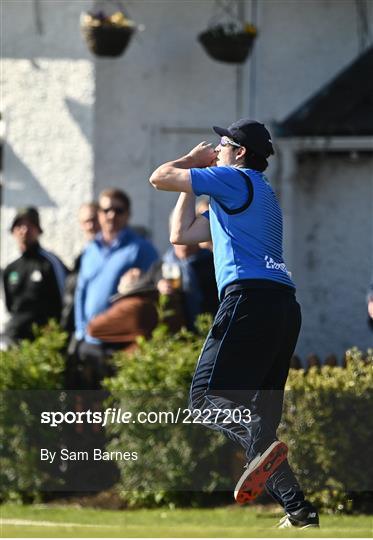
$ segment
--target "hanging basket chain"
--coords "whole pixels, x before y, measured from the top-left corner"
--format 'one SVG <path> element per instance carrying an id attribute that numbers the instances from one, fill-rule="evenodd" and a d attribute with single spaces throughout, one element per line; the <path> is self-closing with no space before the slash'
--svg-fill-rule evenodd
<path id="1" fill-rule="evenodd" d="M 95 0 L 94 7 L 94 11 L 98 10 L 101 11 L 106 12 L 108 7 L 110 11 L 115 10 L 115 9 L 123 13 L 128 17 L 128 11 L 124 4 L 121 0 Z"/>
<path id="2" fill-rule="evenodd" d="M 223 26 L 230 25 L 233 27 L 238 27 L 242 26 L 243 22 L 238 15 L 238 7 L 237 0 L 215 0 L 214 9 L 214 13 L 211 18 L 208 24 L 208 27 Z"/>
<path id="3" fill-rule="evenodd" d="M 215 15 L 210 19 L 207 30 L 199 34 L 198 39 L 206 51 L 213 59 L 224 62 L 238 64 L 244 62 L 250 53 L 257 33 L 255 26 L 247 23 L 239 17 L 239 0 L 215 0 L 214 8 L 216 11 Z"/>

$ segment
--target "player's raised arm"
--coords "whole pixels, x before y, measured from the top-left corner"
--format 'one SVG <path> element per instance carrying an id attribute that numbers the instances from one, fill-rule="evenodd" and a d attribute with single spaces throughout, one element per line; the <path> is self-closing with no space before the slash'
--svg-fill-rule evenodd
<path id="1" fill-rule="evenodd" d="M 194 194 L 188 193 L 181 193 L 178 200 L 172 215 L 170 238 L 170 242 L 174 244 L 196 244 L 211 240 L 209 220 L 202 215 L 196 216 L 195 211 L 195 198 Z"/>
<path id="2" fill-rule="evenodd" d="M 211 144 L 203 141 L 184 156 L 176 160 L 165 163 L 157 168 L 152 174 L 149 180 L 153 187 L 159 190 L 192 193 L 192 189 L 190 179 L 190 173 L 189 169 L 194 168 L 204 168 L 215 164 L 217 153 Z"/>

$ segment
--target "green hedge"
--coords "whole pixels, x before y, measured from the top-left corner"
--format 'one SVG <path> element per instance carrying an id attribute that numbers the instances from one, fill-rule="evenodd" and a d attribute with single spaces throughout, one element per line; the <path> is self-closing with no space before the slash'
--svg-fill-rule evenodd
<path id="1" fill-rule="evenodd" d="M 290 461 L 310 499 L 325 509 L 348 511 L 361 508 L 373 477 L 373 461 L 370 457 L 373 411 L 373 354 L 371 350 L 364 356 L 357 348 L 347 352 L 347 365 L 346 369 L 329 367 L 313 368 L 306 373 L 302 370 L 291 370 L 287 385 L 283 420 L 279 434 L 290 446 Z M 218 433 L 200 426 L 145 426 L 130 424 L 111 424 L 109 431 L 110 441 L 108 450 L 140 450 L 143 457 L 134 462 L 118 462 L 122 480 L 118 486 L 129 505 L 185 504 L 200 505 L 226 500 L 226 490 L 231 500 L 231 490 L 240 472 L 239 453 L 236 446 Z M 35 420 L 43 403 L 30 408 L 28 399 L 20 400 L 17 391 L 54 390 L 63 388 L 64 359 L 62 353 L 67 336 L 56 325 L 52 324 L 39 334 L 34 342 L 23 341 L 18 347 L 2 353 L 0 387 L 4 396 L 0 403 L 1 498 L 6 499 L 20 497 L 27 500 L 41 498 L 42 488 L 53 472 L 40 470 L 37 439 L 41 435 L 34 432 Z M 130 355 L 119 353 L 116 357 L 117 375 L 105 382 L 112 396 L 111 403 L 129 410 L 168 410 L 179 406 L 187 408 L 187 395 L 195 365 L 210 322 L 209 317 L 201 317 L 196 335 L 184 331 L 170 335 L 164 326 L 158 327 L 150 341 L 139 339 L 139 349 Z M 197 492 L 193 488 L 197 477 L 200 488 Z M 48 436 L 58 436 L 56 431 L 48 430 Z M 238 468 L 231 469 L 238 461 Z"/>
<path id="2" fill-rule="evenodd" d="M 36 338 L 33 342 L 24 339 L 19 345 L 1 353 L 1 367 L 0 388 L 1 392 L 0 411 L 0 499 L 32 501 L 40 499 L 42 488 L 46 481 L 53 481 L 51 473 L 40 467 L 40 441 L 47 431 L 41 427 L 39 419 L 43 405 L 40 390 L 47 391 L 61 389 L 63 385 L 64 359 L 61 353 L 67 337 L 53 321 L 41 331 L 35 328 Z M 50 429 L 48 436 L 53 438 L 59 435 Z M 54 440 L 48 438 L 48 442 L 53 444 Z"/>
<path id="3" fill-rule="evenodd" d="M 337 367 L 324 366 L 320 368 L 313 367 L 306 372 L 302 370 L 291 370 L 288 378 L 284 410 L 279 436 L 288 443 L 290 454 L 289 460 L 302 486 L 308 493 L 309 498 L 316 504 L 325 508 L 350 510 L 369 499 L 368 491 L 373 492 L 373 461 L 371 455 L 371 450 L 373 443 L 373 350 L 368 350 L 366 357 L 356 347 L 346 352 L 346 365 L 344 369 Z"/>

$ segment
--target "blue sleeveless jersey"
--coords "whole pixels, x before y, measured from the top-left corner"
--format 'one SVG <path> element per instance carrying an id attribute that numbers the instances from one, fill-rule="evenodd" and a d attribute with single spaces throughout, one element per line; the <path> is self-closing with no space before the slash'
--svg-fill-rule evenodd
<path id="1" fill-rule="evenodd" d="M 263 279 L 274 281 L 295 288 L 295 286 L 285 265 L 282 252 L 282 236 L 283 232 L 282 213 L 275 194 L 264 174 L 251 169 L 224 166 L 199 169 L 197 168 L 190 169 L 193 192 L 197 195 L 210 195 L 209 218 L 212 237 L 216 278 L 220 297 L 227 285 L 240 280 Z"/>

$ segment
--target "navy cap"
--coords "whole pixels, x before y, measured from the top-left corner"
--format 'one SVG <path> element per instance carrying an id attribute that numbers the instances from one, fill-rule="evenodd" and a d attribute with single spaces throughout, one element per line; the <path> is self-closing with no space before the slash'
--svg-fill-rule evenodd
<path id="1" fill-rule="evenodd" d="M 264 125 L 256 121 L 245 118 L 237 121 L 232 124 L 227 128 L 223 128 L 215 126 L 212 128 L 219 136 L 226 136 L 258 155 L 267 158 L 275 153 L 272 144 L 271 135 Z"/>
<path id="2" fill-rule="evenodd" d="M 40 221 L 39 214 L 36 208 L 32 207 L 28 207 L 24 208 L 18 209 L 16 214 L 11 225 L 10 230 L 12 233 L 14 228 L 21 220 L 25 219 L 36 226 L 41 234 L 42 233 L 42 229 L 40 225 Z"/>

